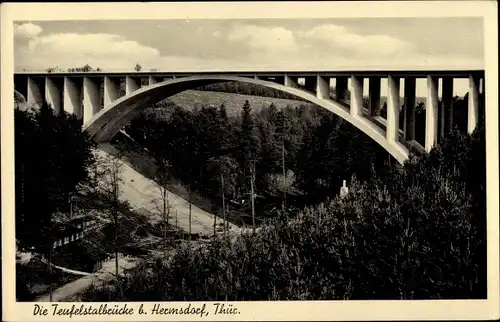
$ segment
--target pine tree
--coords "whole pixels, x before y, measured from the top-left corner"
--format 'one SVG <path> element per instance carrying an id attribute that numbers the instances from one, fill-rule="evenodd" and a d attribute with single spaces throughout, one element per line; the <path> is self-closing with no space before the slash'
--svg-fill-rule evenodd
<path id="1" fill-rule="evenodd" d="M 250 164 L 250 160 L 254 160 L 257 158 L 257 154 L 259 147 L 258 138 L 255 131 L 253 118 L 251 114 L 251 107 L 249 101 L 247 100 L 244 105 L 242 111 L 242 119 L 240 131 L 239 144 L 239 155 L 238 155 L 241 167 L 246 169 Z"/>

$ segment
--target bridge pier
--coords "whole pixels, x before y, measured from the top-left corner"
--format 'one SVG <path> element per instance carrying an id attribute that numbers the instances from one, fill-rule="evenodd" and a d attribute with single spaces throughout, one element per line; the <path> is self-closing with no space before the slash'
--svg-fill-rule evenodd
<path id="1" fill-rule="evenodd" d="M 380 116 L 380 112 L 381 106 L 380 107 L 381 87 L 381 77 L 370 77 L 369 80 L 369 108 L 368 106 L 370 116 Z"/>
<path id="2" fill-rule="evenodd" d="M 426 111 L 425 140 L 425 149 L 428 153 L 437 142 L 438 118 L 438 79 L 436 76 L 428 75 L 427 78 L 427 92 Z"/>
<path id="3" fill-rule="evenodd" d="M 163 77 L 163 80 L 161 81 L 169 81 L 177 78 L 175 77 L 177 76 L 173 75 L 171 76 Z"/>
<path id="4" fill-rule="evenodd" d="M 364 81 L 363 77 L 352 75 L 351 78 L 351 95 L 350 114 L 354 117 L 358 117 L 362 115 L 363 107 L 363 89 Z"/>
<path id="5" fill-rule="evenodd" d="M 116 100 L 120 97 L 120 79 L 118 78 L 104 77 L 104 106 L 108 105 Z"/>
<path id="6" fill-rule="evenodd" d="M 137 79 L 134 78 L 130 76 L 126 76 L 126 95 L 128 95 L 137 90 L 140 88 L 140 83 L 137 82 Z"/>
<path id="7" fill-rule="evenodd" d="M 55 113 L 60 113 L 61 111 L 61 87 L 60 80 L 55 78 L 50 77 L 46 77 L 45 80 L 45 97 L 48 104 L 50 104 L 53 109 L 54 109 Z"/>
<path id="8" fill-rule="evenodd" d="M 441 108 L 442 110 L 441 116 L 442 114 L 442 119 L 440 120 L 441 136 L 442 138 L 447 134 L 451 133 L 453 126 L 453 77 L 442 77 L 442 104 Z"/>
<path id="9" fill-rule="evenodd" d="M 388 79 L 388 87 L 387 110 L 387 118 L 386 133 L 386 137 L 389 142 L 397 142 L 399 135 L 399 113 L 400 99 L 399 95 L 400 89 L 400 81 L 399 77 L 395 77 L 389 74 Z"/>
<path id="10" fill-rule="evenodd" d="M 79 118 L 83 118 L 82 93 L 82 89 L 83 83 L 81 78 L 64 77 L 64 84 L 63 97 L 64 111 L 75 115 Z"/>
<path id="11" fill-rule="evenodd" d="M 348 78 L 343 76 L 339 76 L 341 77 L 336 77 L 336 87 L 335 85 L 336 91 L 336 98 L 339 100 L 346 100 L 347 98 L 348 84 Z"/>
<path id="12" fill-rule="evenodd" d="M 468 107 L 468 118 L 467 127 L 468 133 L 472 133 L 475 129 L 477 125 L 479 116 L 479 89 L 480 81 L 479 77 L 475 74 L 469 74 L 469 84 Z"/>
<path id="13" fill-rule="evenodd" d="M 317 91 L 317 76 L 306 76 L 305 78 L 304 76 L 305 82 L 304 86 L 306 90 L 307 91 L 316 94 L 317 97 L 319 97 Z"/>
<path id="14" fill-rule="evenodd" d="M 416 77 L 405 77 L 404 90 L 404 133 L 406 141 L 410 141 L 415 139 L 415 118 L 416 96 Z"/>
<path id="15" fill-rule="evenodd" d="M 27 101 L 29 105 L 33 104 L 42 105 L 44 100 L 43 91 L 40 89 L 45 88 L 44 84 L 44 78 L 28 77 L 27 80 Z"/>
<path id="16" fill-rule="evenodd" d="M 329 96 L 330 90 L 329 83 L 329 79 L 322 76 L 318 74 L 316 78 L 316 95 L 318 98 L 325 99 L 329 99 L 330 95 Z"/>
<path id="17" fill-rule="evenodd" d="M 285 74 L 284 79 L 284 85 L 288 87 L 297 88 L 299 88 L 296 77 L 293 78 L 287 74 Z"/>
<path id="18" fill-rule="evenodd" d="M 284 85 L 285 81 L 285 76 L 273 75 L 266 76 L 268 75 L 261 77 L 258 78 L 267 81 L 273 82 L 282 85 Z M 314 76 L 313 81 L 315 81 L 315 77 Z M 315 87 L 315 85 L 313 88 L 314 91 Z"/>
<path id="19" fill-rule="evenodd" d="M 150 86 L 155 84 L 159 81 L 158 80 L 155 76 L 149 76 L 148 79 L 148 85 Z"/>
<path id="20" fill-rule="evenodd" d="M 83 107 L 84 109 L 83 118 L 84 124 L 91 119 L 93 115 L 97 113 L 100 109 L 100 88 L 99 79 L 94 78 L 90 77 L 84 77 L 83 82 L 84 93 L 83 100 Z"/>

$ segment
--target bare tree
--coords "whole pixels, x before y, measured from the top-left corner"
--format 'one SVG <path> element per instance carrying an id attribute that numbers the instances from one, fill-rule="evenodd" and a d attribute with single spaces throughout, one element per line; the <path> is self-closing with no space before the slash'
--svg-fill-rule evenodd
<path id="1" fill-rule="evenodd" d="M 192 238 L 192 206 L 191 201 L 192 195 L 191 188 L 191 184 L 189 184 L 188 203 L 189 201 L 189 239 L 191 242 Z"/>
<path id="2" fill-rule="evenodd" d="M 169 161 L 163 158 L 158 158 L 157 162 L 156 179 L 155 181 L 157 186 L 160 191 L 161 197 L 161 208 L 160 212 L 163 220 L 163 232 L 164 242 L 166 246 L 167 240 L 167 231 L 169 224 L 169 219 L 171 206 L 170 205 L 168 195 L 168 185 L 170 181 L 171 177 L 170 168 L 171 166 Z"/>
<path id="3" fill-rule="evenodd" d="M 179 230 L 178 221 L 178 210 L 176 210 L 175 213 L 175 225 L 177 230 Z"/>
<path id="4" fill-rule="evenodd" d="M 115 273 L 117 277 L 119 275 L 118 258 L 118 219 L 120 202 L 119 200 L 121 193 L 121 188 L 123 181 L 122 176 L 122 166 L 121 155 L 118 153 L 109 153 L 100 163 L 100 187 L 102 192 L 105 197 L 110 209 L 114 225 L 114 241 L 113 245 L 115 254 Z"/>
<path id="5" fill-rule="evenodd" d="M 134 68 L 134 70 L 138 72 L 142 69 L 142 65 L 141 65 L 138 63 L 137 63 Z"/>
<path id="6" fill-rule="evenodd" d="M 282 146 L 282 166 L 283 180 L 286 181 L 286 177 L 285 158 L 285 150 L 284 137 L 283 135 Z M 287 187 L 285 184 L 283 187 L 283 199 L 282 204 L 283 210 L 283 214 L 286 214 L 286 199 Z"/>
<path id="7" fill-rule="evenodd" d="M 238 166 L 236 161 L 230 157 L 226 156 L 220 156 L 209 159 L 209 171 L 214 171 L 215 173 L 214 177 L 218 182 L 220 189 L 222 200 L 222 207 L 223 215 L 224 235 L 226 235 L 227 226 L 226 215 L 226 206 L 225 197 L 230 194 L 234 194 L 236 188 L 237 182 L 236 184 L 237 176 Z M 214 237 L 216 233 L 216 216 L 214 216 Z"/>
<path id="8" fill-rule="evenodd" d="M 255 222 L 255 201 L 254 203 L 255 197 L 254 189 L 255 179 L 255 161 L 252 161 L 251 166 L 251 174 L 250 178 L 251 188 L 251 199 L 252 219 L 252 228 L 254 234 L 256 229 Z"/>

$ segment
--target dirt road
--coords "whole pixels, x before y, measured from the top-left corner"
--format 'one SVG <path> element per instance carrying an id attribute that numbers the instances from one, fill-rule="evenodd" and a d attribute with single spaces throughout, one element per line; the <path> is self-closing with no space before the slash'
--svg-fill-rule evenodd
<path id="1" fill-rule="evenodd" d="M 52 301 L 55 302 L 67 301 L 77 294 L 81 293 L 89 288 L 93 284 L 96 286 L 100 286 L 105 282 L 115 278 L 114 274 L 115 270 L 115 259 L 113 259 L 103 263 L 102 269 L 88 276 L 86 276 L 67 284 L 55 290 L 52 296 Z M 122 274 L 125 269 L 129 269 L 135 267 L 138 263 L 138 259 L 133 258 L 121 257 L 119 260 L 119 274 Z M 49 302 L 50 298 L 49 294 L 45 294 L 34 301 L 39 302 Z"/>
<path id="2" fill-rule="evenodd" d="M 151 217 L 152 222 L 161 220 L 160 212 L 161 206 L 161 193 L 156 183 L 146 177 L 130 166 L 126 161 L 122 162 L 122 177 L 124 181 L 122 188 L 121 199 L 128 202 L 135 210 L 148 213 Z M 175 213 L 177 212 L 178 226 L 187 232 L 189 229 L 189 205 L 188 201 L 181 197 L 168 191 L 168 198 L 171 208 L 169 220 L 172 224 L 175 220 Z M 192 204 L 192 225 L 191 229 L 192 233 L 211 235 L 213 232 L 213 226 L 214 216 Z M 118 150 L 110 144 L 101 144 L 97 152 L 100 157 L 105 157 L 110 153 Z M 239 228 L 229 222 L 231 229 Z M 222 222 L 222 218 L 217 218 L 218 223 Z"/>

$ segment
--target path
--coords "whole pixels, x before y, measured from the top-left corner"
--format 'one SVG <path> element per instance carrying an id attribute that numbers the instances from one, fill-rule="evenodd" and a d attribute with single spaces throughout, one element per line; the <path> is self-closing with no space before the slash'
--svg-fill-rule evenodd
<path id="1" fill-rule="evenodd" d="M 100 286 L 105 282 L 111 280 L 115 277 L 114 273 L 115 269 L 115 259 L 113 259 L 103 263 L 102 269 L 97 272 L 74 281 L 54 290 L 52 298 L 52 302 L 62 302 L 88 289 L 93 284 L 96 286 Z M 138 263 L 138 259 L 123 257 L 119 258 L 119 274 L 123 274 L 124 270 L 134 268 Z M 50 302 L 50 294 L 46 294 L 39 297 L 34 301 L 39 302 Z"/>
<path id="2" fill-rule="evenodd" d="M 66 273 L 77 275 L 85 276 L 89 276 L 93 274 L 91 273 L 86 272 L 70 269 L 64 267 L 58 266 L 54 264 L 43 258 L 40 260 L 47 265 L 49 265 L 56 269 Z"/>

